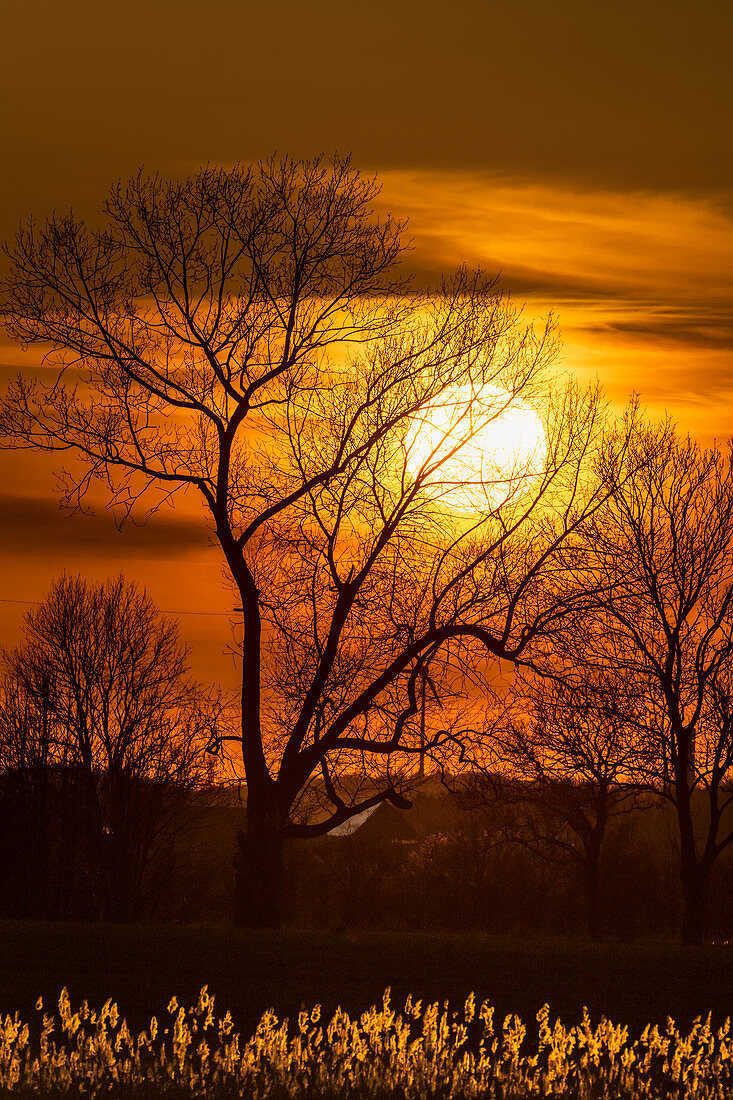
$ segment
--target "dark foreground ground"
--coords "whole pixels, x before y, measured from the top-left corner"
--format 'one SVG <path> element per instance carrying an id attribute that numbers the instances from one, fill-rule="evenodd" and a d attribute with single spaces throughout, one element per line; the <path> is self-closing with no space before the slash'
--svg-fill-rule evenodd
<path id="1" fill-rule="evenodd" d="M 385 986 L 392 986 L 392 1004 L 401 1007 L 407 992 L 426 1000 L 450 999 L 458 1007 L 470 990 L 494 1004 L 499 1023 L 507 1012 L 516 1012 L 532 1028 L 538 1007 L 548 1001 L 552 1015 L 574 1024 L 587 1004 L 595 1021 L 602 1013 L 639 1031 L 648 1021 L 664 1024 L 668 1015 L 686 1028 L 695 1016 L 712 1012 L 716 1024 L 733 1013 L 733 948 L 725 945 L 686 949 L 670 944 L 599 944 L 442 934 L 353 933 L 338 936 L 313 932 L 250 933 L 219 927 L 195 926 L 133 926 L 0 922 L 0 1012 L 19 1010 L 26 1019 L 35 1016 L 34 1005 L 40 993 L 49 1009 L 65 984 L 75 1005 L 84 998 L 97 1005 L 112 996 L 132 1026 L 145 1026 L 153 1013 L 161 1017 L 172 993 L 185 1005 L 194 1003 L 203 984 L 216 994 L 217 1015 L 230 1008 L 238 1029 L 249 1034 L 265 1008 L 273 1007 L 280 1016 L 294 1016 L 300 1008 L 320 1003 L 328 1014 L 338 1005 L 355 1014 L 380 1001 Z"/>

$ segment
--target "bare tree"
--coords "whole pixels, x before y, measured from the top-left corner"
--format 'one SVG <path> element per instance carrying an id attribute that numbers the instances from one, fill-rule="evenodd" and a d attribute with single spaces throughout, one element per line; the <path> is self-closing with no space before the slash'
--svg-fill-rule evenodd
<path id="1" fill-rule="evenodd" d="M 619 676 L 590 679 L 576 685 L 526 672 L 518 677 L 514 688 L 514 715 L 501 730 L 495 730 L 492 770 L 479 769 L 471 789 L 474 797 L 490 795 L 497 804 L 512 803 L 518 808 L 512 838 L 544 857 L 575 865 L 582 877 L 588 932 L 596 940 L 603 930 L 599 870 L 603 845 L 610 820 L 634 807 L 633 786 L 639 752 L 638 733 L 619 716 L 619 696 L 630 694 Z"/>
<path id="2" fill-rule="evenodd" d="M 0 901 L 5 915 L 51 917 L 52 909 L 50 881 L 56 853 L 52 844 L 53 822 L 55 818 L 55 793 L 52 780 L 52 720 L 47 696 L 30 699 L 16 670 L 10 670 L 0 681 Z M 21 852 L 24 867 L 33 867 L 33 874 L 28 876 L 18 863 Z"/>
<path id="3" fill-rule="evenodd" d="M 588 621 L 580 653 L 572 657 L 581 671 L 608 665 L 637 686 L 632 708 L 619 699 L 619 715 L 635 727 L 644 750 L 635 767 L 639 782 L 673 804 L 677 822 L 681 881 L 684 900 L 683 941 L 699 943 L 706 931 L 706 893 L 710 871 L 721 852 L 733 841 L 733 743 L 730 719 L 731 671 L 733 664 L 733 468 L 730 454 L 703 449 L 670 433 L 662 438 L 651 434 L 636 441 L 644 453 L 633 475 L 587 526 L 587 541 L 595 560 L 596 582 L 605 594 L 595 616 Z"/>
<path id="4" fill-rule="evenodd" d="M 212 781 L 212 756 L 206 752 L 216 720 L 217 700 L 206 697 L 186 672 L 186 650 L 179 638 L 176 624 L 162 618 L 147 594 L 119 577 L 98 586 L 65 576 L 55 582 L 45 600 L 26 615 L 24 642 L 13 651 L 2 653 L 5 689 L 0 721 L 4 768 L 15 783 L 30 775 L 45 796 L 59 800 L 61 784 L 74 789 L 67 805 L 69 843 L 78 844 L 96 916 L 124 920 L 139 915 L 153 854 L 188 826 L 195 789 Z M 45 809 L 37 797 L 27 801 L 35 814 Z"/>
<path id="5" fill-rule="evenodd" d="M 426 664 L 435 678 L 445 646 L 478 646 L 494 659 L 514 659 L 571 598 L 555 581 L 553 557 L 608 491 L 594 473 L 604 413 L 597 396 L 546 378 L 555 347 L 550 329 L 536 335 L 484 277 L 463 271 L 431 293 L 410 293 L 399 269 L 402 225 L 372 213 L 378 186 L 338 157 L 331 162 L 268 161 L 251 168 L 207 169 L 182 182 L 140 177 L 114 189 L 105 207 L 109 228 L 94 232 L 70 216 L 21 229 L 12 247 L 2 308 L 9 333 L 22 342 L 48 344 L 61 367 L 52 386 L 20 379 L 9 389 L 0 416 L 8 445 L 73 450 L 84 466 L 67 476 L 66 501 L 78 505 L 95 478 L 106 482 L 113 502 L 127 512 L 150 496 L 153 507 L 185 487 L 200 493 L 242 612 L 240 726 L 235 735 L 247 786 L 247 832 L 241 837 L 239 920 L 260 925 L 277 921 L 284 839 L 321 834 L 384 798 L 404 806 L 404 778 L 426 744 L 419 739 L 419 687 Z M 521 397 L 541 404 L 549 449 L 539 468 L 460 470 L 452 460 Z M 415 464 L 415 433 L 441 402 L 448 411 L 444 438 Z M 464 480 L 471 484 L 470 519 L 458 517 L 451 496 Z M 297 805 L 315 789 L 324 806 L 318 820 L 302 820 Z"/>

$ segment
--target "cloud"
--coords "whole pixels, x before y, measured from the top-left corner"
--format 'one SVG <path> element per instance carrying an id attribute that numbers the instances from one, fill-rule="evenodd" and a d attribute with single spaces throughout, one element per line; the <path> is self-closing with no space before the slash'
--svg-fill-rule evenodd
<path id="1" fill-rule="evenodd" d="M 733 396 L 733 209 L 723 194 L 685 194 L 665 191 L 593 188 L 586 183 L 552 183 L 546 177 L 467 170 L 392 169 L 381 173 L 380 209 L 408 219 L 413 248 L 405 257 L 419 287 L 436 286 L 442 273 L 454 270 L 462 262 L 500 276 L 500 286 L 522 309 L 528 323 L 556 314 L 564 346 L 558 369 L 598 378 L 614 402 L 622 403 L 634 390 L 656 410 L 668 410 L 686 430 L 722 437 L 728 430 L 728 409 Z M 38 359 L 38 348 L 24 353 L 0 344 L 0 362 L 33 371 Z"/>
<path id="2" fill-rule="evenodd" d="M 714 289 L 716 298 L 730 293 L 733 222 L 727 209 L 712 197 L 688 197 L 654 193 L 579 189 L 471 173 L 423 173 L 383 172 L 382 204 L 396 214 L 409 216 L 416 264 L 423 269 L 440 269 L 464 262 L 503 272 L 505 280 L 515 278 L 527 291 L 542 288 L 572 294 L 593 292 L 601 296 L 643 296 L 663 299 L 668 293 L 693 299 Z"/>
<path id="3" fill-rule="evenodd" d="M 669 342 L 691 349 L 703 348 L 730 351 L 733 347 L 733 313 L 718 315 L 685 314 L 681 312 L 677 315 L 659 316 L 650 315 L 647 319 L 628 319 L 620 321 L 611 321 L 594 329 L 589 327 L 588 332 L 596 331 L 601 337 L 614 333 L 643 340 L 651 340 L 658 344 Z M 733 362 L 730 369 L 733 375 Z"/>
<path id="4" fill-rule="evenodd" d="M 127 522 L 121 531 L 116 528 L 112 515 L 105 511 L 92 515 L 70 514 L 62 512 L 54 499 L 34 496 L 17 496 L 0 493 L 0 541 L 6 553 L 19 555 L 48 554 L 50 549 L 61 558 L 70 555 L 112 559 L 131 558 L 177 559 L 206 551 L 209 546 L 209 538 L 204 522 L 174 512 L 158 513 L 142 526 Z"/>
<path id="5" fill-rule="evenodd" d="M 522 309 L 528 323 L 555 313 L 564 345 L 558 368 L 597 378 L 618 405 L 636 391 L 654 414 L 668 411 L 688 430 L 707 440 L 729 433 L 728 412 L 733 395 L 733 227 L 730 205 L 717 196 L 602 189 L 481 173 L 396 171 L 383 174 L 382 205 L 398 216 L 409 216 L 414 249 L 406 258 L 420 282 L 436 283 L 438 271 L 454 269 L 461 262 L 500 275 L 500 285 Z"/>

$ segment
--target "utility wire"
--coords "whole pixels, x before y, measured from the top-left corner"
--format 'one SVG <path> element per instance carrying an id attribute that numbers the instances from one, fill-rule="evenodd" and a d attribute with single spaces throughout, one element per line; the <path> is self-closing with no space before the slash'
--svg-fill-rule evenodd
<path id="1" fill-rule="evenodd" d="M 188 610 L 175 610 L 175 611 L 160 609 L 161 614 L 174 615 L 190 615 L 213 616 L 225 616 L 230 617 L 242 609 L 238 608 L 231 611 L 210 611 Z M 0 597 L 0 602 L 6 603 L 28 605 L 38 605 L 41 601 L 26 600 Z"/>

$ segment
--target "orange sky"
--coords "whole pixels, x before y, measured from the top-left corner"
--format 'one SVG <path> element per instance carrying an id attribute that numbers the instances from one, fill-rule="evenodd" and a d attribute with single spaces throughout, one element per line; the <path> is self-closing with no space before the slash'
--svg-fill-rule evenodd
<path id="1" fill-rule="evenodd" d="M 711 196 L 601 190 L 493 177 L 485 173 L 383 172 L 384 200 L 396 214 L 409 213 L 415 246 L 411 261 L 424 278 L 463 262 L 501 274 L 501 284 L 518 303 L 525 303 L 527 317 L 557 316 L 564 345 L 558 368 L 599 379 L 616 404 L 623 404 L 634 391 L 653 417 L 669 411 L 682 427 L 706 443 L 727 440 L 733 432 L 733 224 L 722 202 Z"/>
<path id="2" fill-rule="evenodd" d="M 595 5 L 583 0 L 458 0 L 346 5 L 324 0 L 305 5 L 288 0 L 274 7 L 237 0 L 132 0 L 124 8 L 76 0 L 61 6 L 45 1 L 4 11 L 5 46 L 0 74 L 0 137 L 5 162 L 0 187 L 0 237 L 8 237 L 22 217 L 69 207 L 93 218 L 110 183 L 141 165 L 174 175 L 208 162 L 226 164 L 279 151 L 299 155 L 350 148 L 358 165 L 381 174 L 384 207 L 409 218 L 414 248 L 408 260 L 421 284 L 463 261 L 501 274 L 503 287 L 530 317 L 556 313 L 564 344 L 558 369 L 600 379 L 612 400 L 620 406 L 634 390 L 654 416 L 668 410 L 686 431 L 707 443 L 733 433 L 733 85 L 729 55 L 733 29 L 733 4 L 713 0 L 695 7 L 672 0 Z M 47 456 L 0 453 L 0 601 L 37 599 L 63 569 L 101 578 L 120 570 L 145 584 L 163 609 L 174 612 L 224 612 L 233 604 L 192 502 L 142 528 L 117 532 L 109 516 L 66 518 L 58 510 Z M 199 674 L 233 683 L 227 615 L 187 614 L 180 619 Z M 36 358 L 0 339 L 0 384 Z M 0 602 L 0 640 L 17 640 L 24 604 Z"/>

